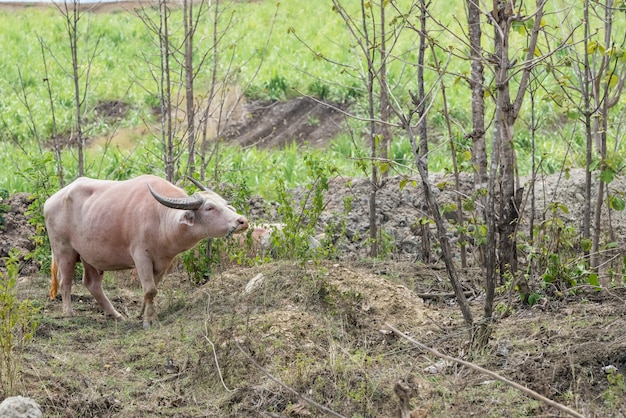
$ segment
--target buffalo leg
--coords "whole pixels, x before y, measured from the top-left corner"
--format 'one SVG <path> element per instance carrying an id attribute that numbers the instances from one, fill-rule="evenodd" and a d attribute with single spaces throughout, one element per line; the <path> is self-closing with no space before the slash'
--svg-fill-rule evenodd
<path id="1" fill-rule="evenodd" d="M 83 283 L 103 309 L 106 314 L 116 319 L 122 319 L 123 317 L 113 306 L 103 290 L 102 284 L 104 272 L 96 269 L 83 261 L 84 272 L 83 277 Z"/>
<path id="2" fill-rule="evenodd" d="M 60 251 L 57 260 L 59 279 L 61 290 L 63 309 L 63 316 L 73 316 L 74 312 L 71 305 L 71 290 L 76 262 L 78 261 L 78 255 L 74 253 L 65 254 Z"/>
<path id="3" fill-rule="evenodd" d="M 144 300 L 142 309 L 143 319 L 143 327 L 148 328 L 153 324 L 155 320 L 154 299 L 157 294 L 157 289 L 154 277 L 153 264 L 149 261 L 142 263 L 137 263 L 137 272 L 142 288 L 144 295 Z"/>

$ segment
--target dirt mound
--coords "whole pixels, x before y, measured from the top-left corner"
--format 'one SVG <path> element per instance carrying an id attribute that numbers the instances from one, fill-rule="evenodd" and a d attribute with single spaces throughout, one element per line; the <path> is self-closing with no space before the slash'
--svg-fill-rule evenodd
<path id="1" fill-rule="evenodd" d="M 314 147 L 323 147 L 341 131 L 345 116 L 341 112 L 337 105 L 322 103 L 306 97 L 285 101 L 261 102 L 251 102 L 244 105 L 243 115 L 239 121 L 232 121 L 223 136 L 229 144 L 238 145 L 243 147 L 256 146 L 260 148 L 280 148 L 295 142 L 299 144 L 305 143 Z"/>

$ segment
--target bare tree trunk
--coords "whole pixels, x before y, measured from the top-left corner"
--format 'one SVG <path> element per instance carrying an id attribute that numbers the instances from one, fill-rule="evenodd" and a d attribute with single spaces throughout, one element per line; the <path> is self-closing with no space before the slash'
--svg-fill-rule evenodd
<path id="1" fill-rule="evenodd" d="M 193 11 L 193 0 L 183 0 L 183 13 L 185 38 L 184 43 L 185 54 L 184 58 L 185 66 L 184 70 L 185 76 L 186 109 L 187 121 L 187 135 L 188 151 L 187 174 L 192 176 L 195 171 L 195 146 L 196 140 L 195 117 L 194 90 L 194 78 L 193 53 L 193 40 L 195 31 Z"/>
<path id="2" fill-rule="evenodd" d="M 48 73 L 48 67 L 43 38 L 38 37 L 40 43 L 42 58 L 45 74 L 44 83 L 45 81 L 52 120 L 52 133 L 53 151 L 59 184 L 62 189 L 65 186 L 64 171 L 62 160 L 61 145 L 58 139 L 58 131 L 56 119 L 56 115 L 50 80 Z"/>
<path id="3" fill-rule="evenodd" d="M 426 29 L 427 7 L 425 0 L 419 0 L 420 18 L 419 17 L 420 25 L 417 72 L 418 94 L 416 100 L 413 101 L 416 108 L 416 112 L 419 118 L 418 124 L 419 146 L 419 151 L 420 155 L 423 160 L 423 170 L 427 179 L 429 175 L 428 164 L 428 136 L 426 112 L 426 103 L 424 79 L 424 71 L 425 51 L 428 46 Z M 431 232 L 428 223 L 420 223 L 422 238 L 422 252 L 421 257 L 423 262 L 427 264 L 431 263 L 431 250 L 430 246 L 431 240 L 430 236 Z M 424 190 L 425 196 L 423 196 L 427 202 L 426 190 Z"/>
<path id="4" fill-rule="evenodd" d="M 592 120 L 590 82 L 591 72 L 589 58 L 589 54 L 585 53 L 583 55 L 584 62 L 583 79 L 581 90 L 583 98 L 583 112 L 585 128 L 586 146 L 586 162 L 585 166 L 586 170 L 585 181 L 585 201 L 583 211 L 583 232 L 582 230 L 583 239 L 589 240 L 591 236 L 591 199 L 592 177 L 593 149 Z M 588 44 L 590 37 L 589 8 L 589 1 L 585 0 L 583 10 L 584 34 L 583 43 L 584 51 L 588 51 Z M 593 267 L 595 255 L 592 255 L 590 263 Z"/>
<path id="5" fill-rule="evenodd" d="M 517 13 L 515 2 L 499 0 L 493 3 L 496 7 L 492 13 L 492 17 L 495 21 L 494 30 L 495 82 L 497 94 L 494 127 L 494 141 L 499 141 L 501 148 L 500 170 L 501 177 L 500 186 L 501 192 L 499 230 L 499 261 L 501 281 L 505 282 L 507 278 L 516 278 L 517 268 L 516 234 L 519 217 L 519 211 L 523 190 L 518 183 L 515 152 L 513 143 L 514 135 L 514 124 L 519 114 L 528 85 L 533 64 L 538 35 L 541 28 L 541 21 L 546 0 L 539 0 L 534 17 L 534 25 L 529 37 L 528 48 L 515 101 L 511 103 L 510 90 L 510 78 L 509 41 L 510 31 L 513 21 L 522 18 Z M 522 298 L 526 301 L 530 292 L 526 281 L 521 279 L 519 285 Z"/>
<path id="6" fill-rule="evenodd" d="M 161 65 L 160 82 L 161 116 L 162 139 L 164 154 L 163 158 L 166 178 L 170 182 L 174 182 L 175 164 L 175 148 L 173 136 L 173 130 L 171 110 L 171 102 L 172 98 L 171 85 L 170 62 L 171 54 L 169 40 L 169 20 L 170 10 L 167 4 L 166 0 L 159 0 L 160 16 L 159 40 Z"/>
<path id="7" fill-rule="evenodd" d="M 481 350 L 487 346 L 492 332 L 493 302 L 495 297 L 495 293 L 497 273 L 497 227 L 495 207 L 495 203 L 498 193 L 496 189 L 499 163 L 500 159 L 500 141 L 495 140 L 496 136 L 494 132 L 494 139 L 492 147 L 491 156 L 490 168 L 487 187 L 487 197 L 485 207 L 485 222 L 487 229 L 487 233 L 485 249 L 485 301 L 483 307 L 485 321 L 481 321 L 475 333 L 472 341 L 472 345 L 475 350 Z"/>
<path id="8" fill-rule="evenodd" d="M 615 69 L 609 69 L 609 60 L 606 54 L 603 54 L 601 64 L 595 77 L 593 91 L 597 108 L 600 112 L 600 120 L 595 119 L 595 131 L 598 142 L 598 149 L 601 161 L 600 170 L 613 169 L 607 166 L 607 136 L 609 113 L 610 107 L 614 106 L 617 102 L 609 99 L 610 83 L 612 76 L 615 76 Z M 598 185 L 598 192 L 596 197 L 596 201 L 594 225 L 594 233 L 592 241 L 592 250 L 591 267 L 597 269 L 599 265 L 600 236 L 602 231 L 601 220 L 601 215 L 605 192 L 605 182 L 602 175 Z M 607 0 L 605 5 L 603 5 L 605 13 L 604 18 L 604 45 L 608 48 L 612 45 L 613 13 L 613 0 Z M 624 79 L 624 74 L 622 74 L 617 85 L 615 97 L 619 97 L 619 93 L 623 87 Z M 608 205 L 607 210 L 612 210 Z M 588 5 L 586 1 L 586 9 L 588 9 Z"/>
<path id="9" fill-rule="evenodd" d="M 85 145 L 83 113 L 85 112 L 85 108 L 86 98 L 89 91 L 89 85 L 91 65 L 98 49 L 98 45 L 101 37 L 98 37 L 92 49 L 89 46 L 89 32 L 88 28 L 84 36 L 79 36 L 79 22 L 83 16 L 80 13 L 80 2 L 77 0 L 61 2 L 55 5 L 64 18 L 70 48 L 71 62 L 72 70 L 67 73 L 71 73 L 74 90 L 74 101 L 76 122 L 75 129 L 75 140 L 77 147 L 77 169 L 79 177 L 85 175 L 85 158 L 84 151 Z M 86 46 L 87 56 L 82 65 L 79 61 L 79 39 L 84 41 Z M 81 80 L 84 80 L 84 87 L 81 91 Z"/>
<path id="10" fill-rule="evenodd" d="M 72 9 L 68 10 L 68 2 L 63 3 L 64 9 L 60 9 L 61 5 L 57 6 L 64 16 L 66 23 L 66 28 L 69 40 L 72 66 L 72 73 L 74 89 L 74 95 L 76 119 L 76 141 L 78 156 L 78 176 L 84 176 L 84 149 L 85 143 L 82 130 L 82 104 L 80 86 L 80 80 L 78 56 L 78 23 L 80 19 L 79 3 L 78 0 L 71 1 Z"/>
<path id="11" fill-rule="evenodd" d="M 504 2 L 498 2 L 498 11 L 492 12 L 496 19 L 494 39 L 495 43 L 494 53 L 496 57 L 495 72 L 495 81 L 497 92 L 494 128 L 494 141 L 498 141 L 501 147 L 500 162 L 500 191 L 501 195 L 499 229 L 500 240 L 499 249 L 499 268 L 502 284 L 506 281 L 505 277 L 517 271 L 517 262 L 516 243 L 512 240 L 515 230 L 518 216 L 516 208 L 514 207 L 516 186 L 515 179 L 515 162 L 513 142 L 513 119 L 508 77 L 510 63 L 509 58 L 509 40 L 511 24 L 511 19 L 513 12 L 511 5 Z"/>
<path id="12" fill-rule="evenodd" d="M 211 106 L 216 93 L 218 61 L 219 57 L 218 50 L 218 31 L 219 1 L 214 1 L 212 36 L 212 60 L 210 89 L 202 118 L 202 141 L 200 157 L 201 159 L 201 167 L 200 178 L 203 182 L 205 177 L 205 172 L 209 162 L 207 158 L 208 141 L 207 134 L 208 123 L 210 115 Z M 219 139 L 214 146 L 219 148 Z M 207 252 L 209 251 L 210 243 L 207 246 Z M 219 135 L 219 128 L 217 133 Z"/>
<path id="13" fill-rule="evenodd" d="M 378 256 L 380 247 L 376 214 L 377 202 L 377 191 L 379 186 L 378 171 L 378 167 L 375 162 L 378 157 L 378 138 L 376 134 L 376 116 L 374 108 L 375 97 L 374 96 L 374 85 L 376 77 L 374 64 L 375 56 L 375 50 L 370 39 L 370 31 L 367 26 L 368 20 L 366 9 L 365 0 L 361 0 L 361 12 L 362 32 L 367 62 L 367 78 L 366 85 L 368 96 L 369 140 L 370 138 L 370 157 L 372 162 L 371 181 L 371 187 L 369 201 L 369 235 L 371 243 L 370 252 L 370 256 L 374 257 Z"/>
<path id="14" fill-rule="evenodd" d="M 80 91 L 80 82 L 78 68 L 78 56 L 77 33 L 77 26 L 79 18 L 78 1 L 73 1 L 73 11 L 70 31 L 70 39 L 73 73 L 75 98 L 76 114 L 76 137 L 78 149 L 78 176 L 84 176 L 84 146 L 85 144 L 82 131 L 82 117 Z"/>
<path id="15" fill-rule="evenodd" d="M 482 37 L 480 18 L 480 6 L 478 0 L 467 0 L 467 16 L 469 32 L 471 69 L 470 80 L 470 84 L 472 100 L 472 132 L 470 135 L 472 139 L 472 162 L 474 169 L 474 177 L 475 187 L 485 187 L 487 180 L 487 163 L 485 137 L 484 114 L 485 110 L 484 97 L 484 80 L 482 58 L 481 36 Z"/>
<path id="16" fill-rule="evenodd" d="M 409 124 L 405 120 L 406 131 L 412 145 L 414 160 L 421 178 L 425 197 L 437 229 L 437 234 L 446 268 L 447 272 L 466 325 L 470 339 L 473 338 L 473 317 L 466 298 L 461 284 L 458 278 L 457 271 L 453 261 L 452 253 L 449 242 L 447 238 L 447 231 L 438 206 L 431 189 L 426 168 L 426 161 L 420 154 L 414 135 L 410 128 Z"/>
<path id="17" fill-rule="evenodd" d="M 455 178 L 456 202 L 456 224 L 459 230 L 463 231 L 464 219 L 463 207 L 461 195 L 460 176 L 456 153 L 456 148 L 451 124 L 446 92 L 446 87 L 443 79 L 440 79 L 441 92 L 444 118 L 446 123 L 446 127 L 450 146 L 450 153 L 452 162 L 454 178 Z M 465 234 L 462 231 L 459 236 L 459 248 L 462 268 L 467 268 L 467 258 L 465 242 L 466 238 Z M 431 49 L 436 68 L 438 72 L 442 71 L 439 61 L 434 50 L 434 47 L 431 43 Z"/>
<path id="18" fill-rule="evenodd" d="M 380 57 L 379 81 L 380 97 L 379 111 L 380 115 L 380 129 L 379 127 L 380 137 L 379 143 L 380 149 L 380 158 L 384 161 L 388 159 L 388 151 L 392 140 L 389 125 L 391 113 L 388 90 L 387 75 L 387 60 L 388 54 L 386 48 L 386 44 L 387 38 L 385 20 L 385 2 L 381 0 L 380 7 L 380 19 L 381 23 L 380 40 L 380 47 L 379 51 Z M 388 170 L 385 170 L 381 173 L 384 178 L 388 176 Z"/>

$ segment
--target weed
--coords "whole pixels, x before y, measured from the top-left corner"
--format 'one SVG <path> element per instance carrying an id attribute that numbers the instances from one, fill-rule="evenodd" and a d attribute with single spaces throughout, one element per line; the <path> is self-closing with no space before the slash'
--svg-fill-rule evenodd
<path id="1" fill-rule="evenodd" d="M 5 224 L 5 220 L 4 219 L 3 214 L 8 212 L 11 208 L 9 205 L 2 203 L 2 201 L 8 198 L 9 194 L 7 190 L 1 189 L 0 190 L 0 230 L 4 229 Z"/>
<path id="2" fill-rule="evenodd" d="M 606 406 L 610 408 L 619 409 L 624 406 L 624 396 L 626 393 L 626 382 L 623 374 L 618 372 L 616 368 L 608 366 L 604 368 L 609 387 L 603 392 L 602 397 Z"/>
<path id="3" fill-rule="evenodd" d="M 266 90 L 269 100 L 278 100 L 285 99 L 289 87 L 287 81 L 284 77 L 278 75 L 274 75 L 266 84 Z"/>
<path id="4" fill-rule="evenodd" d="M 315 80 L 314 82 L 308 85 L 307 89 L 309 94 L 321 100 L 325 100 L 329 98 L 330 94 L 330 90 L 329 85 L 319 80 Z"/>
<path id="5" fill-rule="evenodd" d="M 39 309 L 29 300 L 20 301 L 17 299 L 15 287 L 19 266 L 19 256 L 16 251 L 12 251 L 6 261 L 6 278 L 0 272 L 0 398 L 11 396 L 17 393 L 21 365 L 24 348 L 33 338 L 37 324 L 37 317 Z"/>
<path id="6" fill-rule="evenodd" d="M 313 116 L 308 116 L 307 119 L 307 125 L 311 127 L 319 127 L 321 122 L 319 117 Z"/>
<path id="7" fill-rule="evenodd" d="M 347 239 L 347 224 L 346 219 L 352 208 L 353 196 L 348 196 L 343 199 L 344 207 L 343 212 L 338 214 L 334 213 L 329 222 L 328 222 L 324 231 L 324 238 L 321 242 L 321 248 L 325 252 L 324 257 L 328 259 L 338 258 L 339 256 L 338 248 L 343 240 Z"/>

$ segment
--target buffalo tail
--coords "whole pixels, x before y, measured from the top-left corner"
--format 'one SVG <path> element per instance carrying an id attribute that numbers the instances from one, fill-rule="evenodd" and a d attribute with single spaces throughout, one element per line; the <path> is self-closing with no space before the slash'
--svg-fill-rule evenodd
<path id="1" fill-rule="evenodd" d="M 50 295 L 50 299 L 52 300 L 56 297 L 58 290 L 58 266 L 54 258 L 52 258 L 51 269 L 51 280 Z"/>

